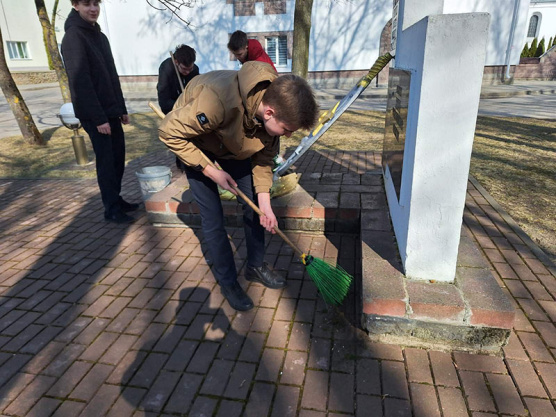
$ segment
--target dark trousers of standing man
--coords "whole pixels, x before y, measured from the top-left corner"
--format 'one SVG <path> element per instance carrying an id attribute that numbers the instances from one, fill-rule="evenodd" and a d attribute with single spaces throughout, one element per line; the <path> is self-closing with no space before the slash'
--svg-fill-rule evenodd
<path id="1" fill-rule="evenodd" d="M 93 147 L 96 159 L 96 163 L 97 179 L 101 194 L 102 201 L 105 209 L 105 215 L 112 215 L 121 209 L 119 205 L 122 179 L 125 167 L 125 147 L 124 134 L 120 118 L 110 118 L 109 122 L 111 130 L 111 135 L 107 135 L 99 133 L 96 124 L 88 120 L 82 120 L 82 126 L 89 136 Z"/>
<path id="2" fill-rule="evenodd" d="M 222 205 L 216 183 L 207 177 L 201 172 L 186 167 L 186 173 L 192 193 L 200 209 L 204 239 L 210 258 L 213 262 L 212 270 L 218 283 L 222 286 L 228 286 L 237 281 L 237 272 L 231 245 L 224 226 L 224 217 Z M 264 258 L 265 240 L 264 229 L 260 224 L 259 216 L 238 196 L 238 201 L 242 204 L 243 212 L 243 221 L 247 250 L 247 264 L 251 267 L 262 267 Z M 250 159 L 241 161 L 235 160 L 224 160 L 220 159 L 216 162 L 238 183 L 238 188 L 242 191 L 253 201 L 254 192 L 253 187 L 251 163 Z M 212 156 L 207 154 L 213 160 Z"/>

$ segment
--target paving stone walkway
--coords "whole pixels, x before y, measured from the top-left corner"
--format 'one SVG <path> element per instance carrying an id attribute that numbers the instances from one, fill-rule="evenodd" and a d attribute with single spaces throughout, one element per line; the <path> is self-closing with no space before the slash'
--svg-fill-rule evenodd
<path id="1" fill-rule="evenodd" d="M 268 238 L 267 260 L 288 277 L 289 286 L 283 290 L 270 290 L 239 278 L 257 305 L 251 312 L 237 313 L 224 302 L 202 253 L 202 235 L 195 229 L 152 227 L 143 212 L 132 226 L 117 226 L 105 223 L 95 180 L 0 180 L 0 412 L 2 416 L 195 416 L 314 417 L 365 416 L 481 417 L 501 415 L 544 417 L 556 416 L 556 281 L 554 270 L 528 244 L 527 239 L 476 182 L 470 181 L 465 224 L 485 253 L 500 284 L 514 299 L 518 317 L 508 345 L 499 357 L 370 343 L 358 328 L 358 303 L 353 292 L 340 310 L 326 307 L 292 250 L 276 237 Z M 358 243 L 355 235 L 323 235 L 289 234 L 317 257 L 341 258 L 341 264 L 357 276 Z M 138 166 L 155 165 L 168 157 L 156 154 L 127 166 L 124 186 L 128 200 L 139 201 L 139 189 L 134 173 Z M 230 229 L 238 266 L 243 269 L 246 251 L 241 229 Z"/>

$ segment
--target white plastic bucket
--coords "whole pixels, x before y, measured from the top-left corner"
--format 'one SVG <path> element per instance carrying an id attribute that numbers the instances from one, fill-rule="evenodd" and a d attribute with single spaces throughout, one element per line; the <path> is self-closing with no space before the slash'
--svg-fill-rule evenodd
<path id="1" fill-rule="evenodd" d="M 162 190 L 170 183 L 171 177 L 171 168 L 164 166 L 154 166 L 150 167 L 145 167 L 135 173 L 139 181 L 141 192 L 144 198 L 148 198 L 149 195 Z"/>

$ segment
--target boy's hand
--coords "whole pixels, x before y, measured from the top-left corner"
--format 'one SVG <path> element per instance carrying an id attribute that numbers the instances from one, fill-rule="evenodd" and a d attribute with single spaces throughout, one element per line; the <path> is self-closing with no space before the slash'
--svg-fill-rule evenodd
<path id="1" fill-rule="evenodd" d="M 264 216 L 260 216 L 260 222 L 263 227 L 269 232 L 273 234 L 277 233 L 274 228 L 278 225 L 276 217 L 272 209 L 270 201 L 270 193 L 258 193 L 258 204 L 260 209 L 264 214 Z"/>
<path id="2" fill-rule="evenodd" d="M 111 130 L 110 125 L 108 122 L 97 126 L 97 129 L 99 133 L 107 135 L 111 135 Z"/>
<path id="3" fill-rule="evenodd" d="M 130 123 L 130 119 L 128 114 L 125 114 L 120 117 L 122 124 L 128 124 Z"/>
<path id="4" fill-rule="evenodd" d="M 233 186 L 237 187 L 237 183 L 233 179 L 227 172 L 218 169 L 210 165 L 208 165 L 203 169 L 202 173 L 213 181 L 219 186 L 223 189 L 229 191 L 235 195 L 237 195 L 236 191 L 231 187 Z"/>

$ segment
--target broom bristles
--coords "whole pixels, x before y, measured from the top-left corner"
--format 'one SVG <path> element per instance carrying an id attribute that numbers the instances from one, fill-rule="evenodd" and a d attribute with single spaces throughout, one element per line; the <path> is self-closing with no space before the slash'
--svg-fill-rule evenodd
<path id="1" fill-rule="evenodd" d="M 353 277 L 348 273 L 339 265 L 333 266 L 322 260 L 308 255 L 304 260 L 307 272 L 317 287 L 327 305 L 328 304 L 338 305 L 342 303 L 347 294 L 351 284 Z"/>

